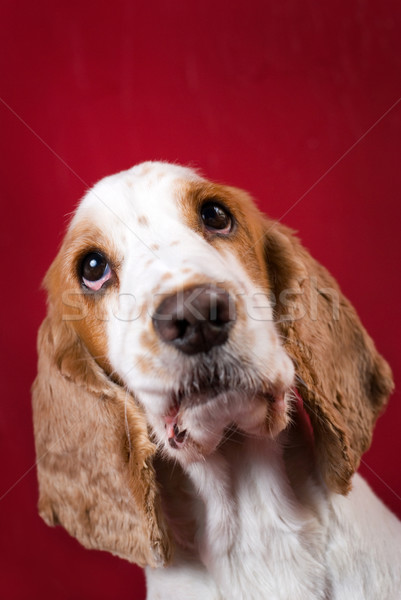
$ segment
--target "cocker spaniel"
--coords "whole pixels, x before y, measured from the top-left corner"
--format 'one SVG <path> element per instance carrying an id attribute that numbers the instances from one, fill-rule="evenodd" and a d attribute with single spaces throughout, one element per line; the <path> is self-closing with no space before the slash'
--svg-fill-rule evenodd
<path id="1" fill-rule="evenodd" d="M 105 550 L 146 567 L 148 600 L 395 600 L 401 598 L 401 526 L 355 471 L 370 442 L 375 421 L 385 405 L 393 385 L 390 370 L 332 277 L 314 260 L 289 229 L 262 216 L 246 192 L 207 181 L 189 168 L 150 161 L 100 181 L 82 200 L 72 220 L 60 250 L 45 279 L 49 310 L 39 332 L 39 372 L 32 391 L 40 492 L 39 513 L 49 525 L 61 524 L 86 547 Z"/>

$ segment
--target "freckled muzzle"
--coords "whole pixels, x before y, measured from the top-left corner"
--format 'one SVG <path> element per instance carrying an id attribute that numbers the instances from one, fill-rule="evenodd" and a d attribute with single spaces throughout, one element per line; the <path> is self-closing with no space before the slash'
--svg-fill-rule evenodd
<path id="1" fill-rule="evenodd" d="M 230 330 L 236 319 L 236 311 L 234 299 L 227 291 L 212 284 L 205 284 L 174 293 L 163 300 L 156 310 L 152 318 L 154 327 L 159 337 L 163 342 L 171 345 L 185 354 L 190 355 L 207 352 L 212 348 L 223 344 L 227 341 Z"/>

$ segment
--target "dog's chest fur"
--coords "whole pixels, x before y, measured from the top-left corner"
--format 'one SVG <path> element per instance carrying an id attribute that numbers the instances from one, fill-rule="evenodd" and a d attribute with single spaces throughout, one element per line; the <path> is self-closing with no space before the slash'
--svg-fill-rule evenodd
<path id="1" fill-rule="evenodd" d="M 400 555 L 401 545 L 397 519 L 384 507 L 361 477 L 354 475 L 353 488 L 347 498 L 329 492 L 320 480 L 308 450 L 300 444 L 300 438 L 288 438 L 285 431 L 279 441 L 242 438 L 240 443 L 235 437 L 202 463 L 194 463 L 188 471 L 192 484 L 192 504 L 186 497 L 181 504 L 176 497 L 176 518 L 171 521 L 172 529 L 184 548 L 178 547 L 173 565 L 164 569 L 147 569 L 148 600 L 316 600 L 400 600 L 401 594 L 393 584 L 398 581 L 401 589 L 401 574 L 398 570 L 396 557 Z M 192 517 L 195 522 L 192 540 L 185 547 L 186 540 L 181 537 Z M 376 570 L 380 560 L 390 565 L 387 573 Z M 174 491 L 171 487 L 168 502 L 174 504 Z"/>
<path id="2" fill-rule="evenodd" d="M 243 600 L 247 598 L 262 600 L 269 598 L 280 600 L 318 600 L 326 598 L 325 591 L 327 587 L 323 556 L 326 550 L 327 541 L 321 521 L 327 517 L 318 513 L 311 508 L 301 504 L 294 494 L 286 473 L 281 445 L 271 440 L 234 439 L 205 461 L 190 465 L 189 473 L 200 501 L 195 505 L 196 523 L 194 563 L 181 564 L 182 573 L 187 569 L 189 583 L 180 583 L 180 590 L 187 589 L 187 593 L 192 594 L 197 585 L 207 585 L 207 600 Z M 169 598 L 173 591 L 168 576 L 163 584 L 164 595 L 149 594 L 150 599 Z M 198 598 L 198 595 L 177 595 L 177 573 L 175 569 L 171 573 L 171 584 L 175 589 L 175 598 Z M 194 571 L 196 565 L 201 581 L 194 582 L 197 577 Z M 317 493 L 311 480 L 308 484 Z M 177 568 L 181 563 L 178 557 Z"/>
<path id="3" fill-rule="evenodd" d="M 222 455 L 213 457 L 208 464 L 196 464 L 192 470 L 193 479 L 198 483 L 200 494 L 205 504 L 205 519 L 200 528 L 200 552 L 202 560 L 217 582 L 225 597 L 240 600 L 251 594 L 253 598 L 262 600 L 267 597 L 301 599 L 307 598 L 316 599 L 324 598 L 324 573 L 319 559 L 324 551 L 325 540 L 317 534 L 319 530 L 317 515 L 300 506 L 292 492 L 286 478 L 280 447 L 272 441 L 248 440 L 244 445 L 227 449 L 229 460 Z"/>

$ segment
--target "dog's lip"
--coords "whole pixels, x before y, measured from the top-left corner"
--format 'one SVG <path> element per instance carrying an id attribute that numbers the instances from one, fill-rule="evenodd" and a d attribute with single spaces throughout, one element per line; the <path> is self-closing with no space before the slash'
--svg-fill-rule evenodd
<path id="1" fill-rule="evenodd" d="M 187 436 L 187 430 L 179 428 L 179 414 L 183 404 L 187 408 L 193 405 L 203 402 L 213 401 L 219 394 L 228 393 L 234 391 L 226 386 L 209 384 L 211 386 L 197 386 L 186 393 L 181 390 L 171 393 L 171 399 L 167 413 L 163 417 L 168 442 L 171 448 L 177 450 L 181 449 L 185 444 Z"/>
<path id="2" fill-rule="evenodd" d="M 169 444 L 171 448 L 176 449 L 180 449 L 184 445 L 187 433 L 185 429 L 180 431 L 178 424 L 177 425 L 179 410 L 179 406 L 175 401 L 170 407 L 169 411 L 164 417 L 165 426 L 167 438 Z"/>
<path id="3" fill-rule="evenodd" d="M 188 394 L 187 396 L 182 393 L 174 393 L 167 412 L 163 417 L 168 442 L 171 448 L 176 449 L 180 449 L 184 446 L 187 436 L 187 429 L 179 429 L 179 414 L 183 403 L 187 404 Z M 244 390 L 241 391 L 264 398 L 267 402 L 285 409 L 285 391 L 272 389 L 266 390 Z M 238 389 L 220 386 L 216 389 L 215 387 L 203 390 L 195 391 L 189 395 L 192 400 L 195 395 L 197 398 L 196 403 L 203 401 L 212 401 L 220 395 L 224 393 L 226 394 L 238 392 Z M 192 405 L 189 399 L 188 404 Z"/>

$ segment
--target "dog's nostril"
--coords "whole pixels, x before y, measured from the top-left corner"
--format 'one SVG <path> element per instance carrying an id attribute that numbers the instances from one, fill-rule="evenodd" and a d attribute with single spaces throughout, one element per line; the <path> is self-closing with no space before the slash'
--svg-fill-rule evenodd
<path id="1" fill-rule="evenodd" d="M 174 324 L 177 329 L 178 334 L 177 337 L 182 338 L 184 337 L 189 326 L 189 322 L 187 320 L 183 319 L 178 319 L 180 320 L 176 320 Z"/>
<path id="2" fill-rule="evenodd" d="M 224 290 L 211 285 L 204 285 L 176 293 L 164 299 L 155 312 L 153 319 L 154 326 L 161 340 L 171 344 L 186 354 L 193 354 L 209 351 L 212 347 L 223 344 L 227 340 L 230 327 L 235 320 L 235 306 L 232 297 Z"/>

